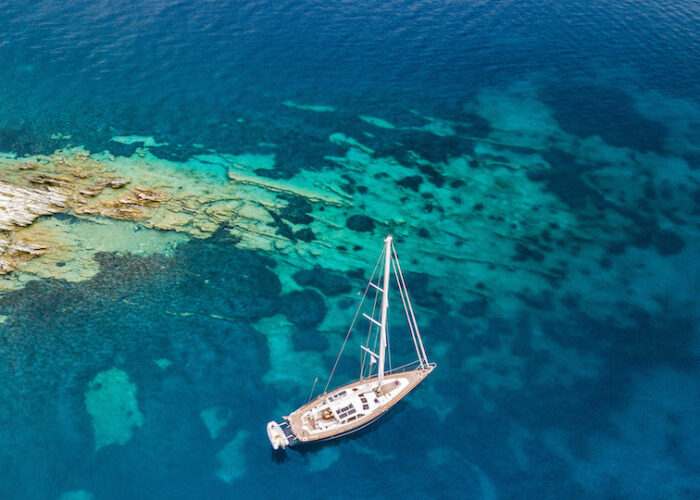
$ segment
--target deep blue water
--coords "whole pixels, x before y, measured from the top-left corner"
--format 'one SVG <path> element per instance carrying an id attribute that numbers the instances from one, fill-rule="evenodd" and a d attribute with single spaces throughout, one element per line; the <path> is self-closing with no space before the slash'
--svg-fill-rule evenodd
<path id="1" fill-rule="evenodd" d="M 281 457 L 270 453 L 263 426 L 280 411 L 307 398 L 308 387 L 282 387 L 264 378 L 271 370 L 268 343 L 252 324 L 284 312 L 294 325 L 293 347 L 301 353 L 323 357 L 319 375 L 331 366 L 327 340 L 316 329 L 336 292 L 305 281 L 303 295 L 284 292 L 274 255 L 242 249 L 223 232 L 179 246 L 173 256 L 97 255 L 102 270 L 94 279 L 76 283 L 43 279 L 0 298 L 0 415 L 0 498 L 56 498 L 67 491 L 86 490 L 98 498 L 356 497 L 533 498 L 691 498 L 700 496 L 698 330 L 700 167 L 700 6 L 697 2 L 407 1 L 336 2 L 132 1 L 119 2 L 0 2 L 0 151 L 22 155 L 49 153 L 68 144 L 129 157 L 136 148 L 110 140 L 117 135 L 148 135 L 167 145 L 150 148 L 154 155 L 181 163 L 204 149 L 237 154 L 276 152 L 277 168 L 264 176 L 288 178 L 303 169 L 334 168 L 327 156 L 342 156 L 345 148 L 326 140 L 335 131 L 357 138 L 381 155 L 407 162 L 412 150 L 437 166 L 462 154 L 475 154 L 475 139 L 500 130 L 487 116 L 502 99 L 474 107 L 488 91 L 537 99 L 551 114 L 560 135 L 541 141 L 508 128 L 503 155 L 540 153 L 549 168 L 528 172 L 528 178 L 578 214 L 587 205 L 630 221 L 621 235 L 571 248 L 566 243 L 522 241 L 512 260 L 537 267 L 543 252 L 569 261 L 579 280 L 551 280 L 551 291 L 507 297 L 453 291 L 412 258 L 413 290 L 428 351 L 439 368 L 410 398 L 425 399 L 440 411 L 407 402 L 377 428 L 352 440 Z M 84 396 L 96 374 L 116 366 L 135 384 L 143 424 L 124 445 L 112 444 L 97 450 Z M 640 185 L 641 196 L 622 202 L 584 176 L 616 166 L 620 159 L 601 147 L 597 156 L 565 141 L 592 138 L 627 152 L 637 165 L 619 185 Z M 454 136 L 368 127 L 360 115 L 378 116 L 402 128 L 424 125 L 423 115 L 458 123 Z M 235 439 L 244 439 L 237 476 L 226 482 L 217 475 L 219 451 Z M 200 411 L 214 407 L 230 408 L 232 419 L 214 440 L 203 426 Z M 601 294 L 597 315 L 570 297 Z M 319 113 L 282 105 L 287 99 L 303 105 L 333 106 L 337 111 Z M 596 274 L 628 265 L 628 278 L 610 282 Z M 506 115 L 527 126 L 528 107 L 508 109 Z M 453 182 L 454 198 L 470 196 L 468 188 Z M 685 166 L 681 180 L 669 166 L 673 160 Z M 506 311 L 496 306 L 502 298 L 518 303 Z M 173 362 L 165 371 L 152 361 L 163 357 Z M 626 289 L 649 299 L 630 303 Z M 424 168 L 422 183 L 441 181 Z M 562 349 L 540 348 L 542 337 Z M 362 285 L 358 275 L 348 278 L 354 288 Z M 587 254 L 601 265 L 591 269 Z"/>

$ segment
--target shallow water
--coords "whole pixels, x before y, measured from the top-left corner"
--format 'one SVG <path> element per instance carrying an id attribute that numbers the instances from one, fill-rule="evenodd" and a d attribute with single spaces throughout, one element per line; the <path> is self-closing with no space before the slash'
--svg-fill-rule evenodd
<path id="1" fill-rule="evenodd" d="M 0 498 L 227 498 L 246 491 L 249 496 L 418 496 L 506 498 L 578 497 L 689 498 L 700 496 L 698 341 L 700 223 L 700 9 L 695 2 L 340 2 L 183 2 L 0 3 L 0 180 L 14 183 L 25 157 L 82 151 L 133 184 L 164 191 L 172 200 L 151 217 L 127 222 L 74 210 L 40 218 L 21 233 L 61 244 L 0 279 Z M 389 231 L 394 234 L 434 373 L 386 419 L 359 436 L 308 450 L 271 454 L 263 426 L 306 401 L 315 376 L 326 377 L 350 321 L 355 301 Z M 396 328 L 393 339 L 396 358 L 411 356 Z M 341 365 L 341 376 L 351 376 L 355 367 Z"/>

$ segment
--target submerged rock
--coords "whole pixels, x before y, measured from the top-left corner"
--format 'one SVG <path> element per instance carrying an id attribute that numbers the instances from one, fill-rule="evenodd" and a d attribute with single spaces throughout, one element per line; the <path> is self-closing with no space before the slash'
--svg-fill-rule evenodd
<path id="1" fill-rule="evenodd" d="M 161 358 L 154 361 L 154 362 L 161 370 L 165 370 L 171 366 L 173 362 L 165 358 Z"/>
<path id="2" fill-rule="evenodd" d="M 7 234 L 9 239 L 5 239 L 0 231 L 0 275 L 8 274 L 14 270 L 23 263 L 35 257 L 42 255 L 48 250 L 46 246 L 42 244 L 28 241 L 20 236 L 11 233 Z"/>
<path id="3" fill-rule="evenodd" d="M 328 338 L 313 328 L 298 328 L 293 329 L 291 340 L 295 351 L 300 352 L 317 351 L 315 352 L 323 353 L 328 349 L 329 345 Z"/>
<path id="4" fill-rule="evenodd" d="M 475 300 L 463 303 L 460 308 L 460 313 L 468 318 L 473 318 L 483 316 L 487 313 L 489 304 L 488 300 L 484 298 L 480 298 Z"/>
<path id="5" fill-rule="evenodd" d="M 309 289 L 305 289 L 300 291 L 294 291 L 282 296 L 279 300 L 283 307 L 280 310 L 284 312 L 292 323 L 304 327 L 312 327 L 318 325 L 325 317 L 327 310 L 323 297 L 316 291 Z"/>
<path id="6" fill-rule="evenodd" d="M 423 181 L 422 177 L 418 175 L 413 176 L 408 176 L 398 181 L 397 180 L 397 184 L 403 187 L 405 187 L 417 192 L 419 188 Z"/>
<path id="7" fill-rule="evenodd" d="M 537 262 L 541 262 L 545 259 L 545 255 L 538 250 L 528 247 L 521 243 L 517 243 L 515 247 L 516 254 L 513 258 L 514 261 L 519 262 L 525 261 L 531 259 Z"/>
<path id="8" fill-rule="evenodd" d="M 654 236 L 654 245 L 662 256 L 666 256 L 671 255 L 675 255 L 681 252 L 685 246 L 685 241 L 677 234 L 669 230 L 661 230 Z"/>
<path id="9" fill-rule="evenodd" d="M 125 187 L 128 183 L 130 181 L 123 179 L 112 179 L 114 180 L 110 180 L 107 184 L 110 188 L 115 189 L 119 189 Z"/>
<path id="10" fill-rule="evenodd" d="M 360 232 L 372 232 L 375 227 L 375 221 L 368 216 L 356 214 L 349 217 L 346 222 L 346 225 L 349 229 Z"/>
<path id="11" fill-rule="evenodd" d="M 200 412 L 200 416 L 212 439 L 216 439 L 220 433 L 229 423 L 233 413 L 231 409 L 224 407 L 211 407 Z"/>
<path id="12" fill-rule="evenodd" d="M 219 467 L 216 472 L 216 476 L 226 483 L 230 483 L 244 475 L 247 470 L 247 462 L 244 449 L 249 434 L 246 430 L 242 430 L 237 433 L 235 438 L 226 444 L 226 445 L 217 455 L 217 459 L 219 463 Z"/>
<path id="13" fill-rule="evenodd" d="M 314 240 L 315 238 L 314 232 L 309 228 L 304 228 L 294 233 L 295 238 L 301 241 L 306 242 L 310 242 Z"/>
<path id="14" fill-rule="evenodd" d="M 123 445 L 132 438 L 134 427 L 141 427 L 143 423 L 143 416 L 139 410 L 136 396 L 137 388 L 129 379 L 127 373 L 116 368 L 98 373 L 96 377 L 89 383 L 89 389 L 85 394 L 85 406 L 92 419 L 92 423 L 95 439 L 95 450 L 111 444 Z"/>
<path id="15" fill-rule="evenodd" d="M 311 456 L 308 466 L 308 470 L 316 473 L 324 471 L 328 469 L 337 462 L 341 457 L 341 453 L 338 447 L 330 448 L 332 447 L 326 447 Z"/>
<path id="16" fill-rule="evenodd" d="M 310 202 L 303 197 L 287 194 L 281 196 L 281 198 L 287 201 L 287 205 L 281 212 L 281 217 L 294 224 L 310 224 L 314 219 L 310 214 L 312 210 L 312 206 Z"/>
<path id="17" fill-rule="evenodd" d="M 19 226 L 27 226 L 33 223 L 39 216 L 56 213 L 64 209 L 67 201 L 67 196 L 54 189 L 39 189 L 20 187 L 0 181 L 0 230 L 11 230 Z"/>
<path id="18" fill-rule="evenodd" d="M 308 331 L 311 329 L 298 328 L 289 321 L 281 313 L 274 316 L 262 319 L 254 324 L 255 330 L 266 340 L 269 359 L 269 369 L 263 377 L 263 382 L 272 386 L 285 387 L 295 386 L 305 392 L 308 388 L 309 381 L 319 374 L 319 367 L 324 365 L 323 358 L 319 352 L 311 350 L 304 350 L 302 345 L 295 342 L 294 337 L 304 336 L 304 343 L 318 339 L 323 342 L 321 335 Z M 314 347 L 320 347 L 320 343 Z"/>
<path id="19" fill-rule="evenodd" d="M 349 292 L 352 287 L 349 279 L 344 276 L 329 269 L 326 269 L 320 266 L 316 266 L 312 269 L 308 270 L 300 270 L 293 274 L 293 278 L 297 284 L 304 287 L 309 286 L 319 289 L 325 295 L 330 296 L 334 296 Z"/>

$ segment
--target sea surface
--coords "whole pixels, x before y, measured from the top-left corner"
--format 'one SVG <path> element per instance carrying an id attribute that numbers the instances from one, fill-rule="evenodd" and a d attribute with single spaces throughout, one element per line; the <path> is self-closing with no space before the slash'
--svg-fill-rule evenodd
<path id="1" fill-rule="evenodd" d="M 182 174 L 181 192 L 206 193 L 216 202 L 245 195 L 251 224 L 237 223 L 235 207 L 186 230 L 174 223 L 119 220 L 67 211 L 34 222 L 71 236 L 72 250 L 54 262 L 50 253 L 6 275 L 0 296 L 0 499 L 242 498 L 700 498 L 700 3 L 691 0 L 297 1 L 0 1 L 0 154 L 19 160 L 81 150 L 149 189 L 170 189 L 146 176 Z M 437 369 L 384 420 L 355 437 L 307 449 L 272 453 L 264 426 L 306 402 L 316 377 L 319 394 L 354 314 L 354 308 L 388 233 L 393 233 L 426 348 Z M 411 347 L 397 307 L 392 310 L 392 355 L 410 359 Z M 357 360 L 361 351 L 351 340 L 344 356 Z M 355 372 L 341 367 L 333 386 Z"/>

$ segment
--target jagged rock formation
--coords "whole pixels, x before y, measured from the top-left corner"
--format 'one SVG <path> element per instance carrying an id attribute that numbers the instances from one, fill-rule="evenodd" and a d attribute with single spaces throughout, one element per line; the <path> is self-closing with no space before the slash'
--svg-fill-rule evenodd
<path id="1" fill-rule="evenodd" d="M 14 186 L 0 181 L 0 274 L 6 274 L 12 271 L 21 263 L 33 257 L 43 254 L 47 249 L 46 245 L 26 241 L 11 232 L 20 227 L 30 226 L 39 216 L 56 213 L 66 208 L 66 197 L 54 189 L 39 190 Z"/>
<path id="2" fill-rule="evenodd" d="M 54 228 L 37 230 L 32 227 L 39 217 L 62 213 L 75 217 L 74 222 L 82 220 L 98 222 L 103 218 L 136 222 L 143 227 L 184 233 L 193 237 L 207 237 L 223 224 L 249 248 L 273 249 L 287 246 L 297 239 L 295 234 L 278 215 L 289 203 L 278 195 L 305 199 L 309 203 L 339 208 L 349 203 L 347 197 L 338 195 L 331 189 L 296 186 L 292 183 L 263 179 L 240 172 L 229 172 L 228 179 L 207 175 L 196 171 L 177 168 L 158 160 L 152 157 L 137 160 L 90 154 L 82 150 L 60 150 L 49 156 L 38 156 L 27 161 L 0 155 L 0 250 L 0 273 L 8 274 L 33 258 L 70 243 L 70 237 L 55 234 Z M 298 237 L 305 241 L 314 237 L 310 229 L 301 229 Z M 49 274 L 61 274 L 61 269 Z"/>
<path id="3" fill-rule="evenodd" d="M 18 187 L 0 181 L 0 230 L 8 231 L 17 226 L 27 226 L 33 223 L 36 218 L 43 215 L 55 213 L 65 209 L 67 197 L 53 188 L 43 190 Z"/>
<path id="4" fill-rule="evenodd" d="M 140 219 L 146 216 L 145 211 L 167 199 L 165 195 L 151 189 L 136 187 L 120 196 L 99 196 L 106 192 L 119 190 L 130 184 L 128 180 L 114 177 L 84 152 L 78 151 L 67 154 L 60 152 L 51 157 L 43 157 L 23 162 L 3 159 L 0 165 L 4 180 L 0 182 L 0 274 L 7 274 L 32 258 L 42 255 L 54 246 L 51 241 L 33 241 L 21 230 L 32 225 L 39 217 L 64 212 L 87 215 L 99 215 L 112 218 L 127 219 Z"/>

